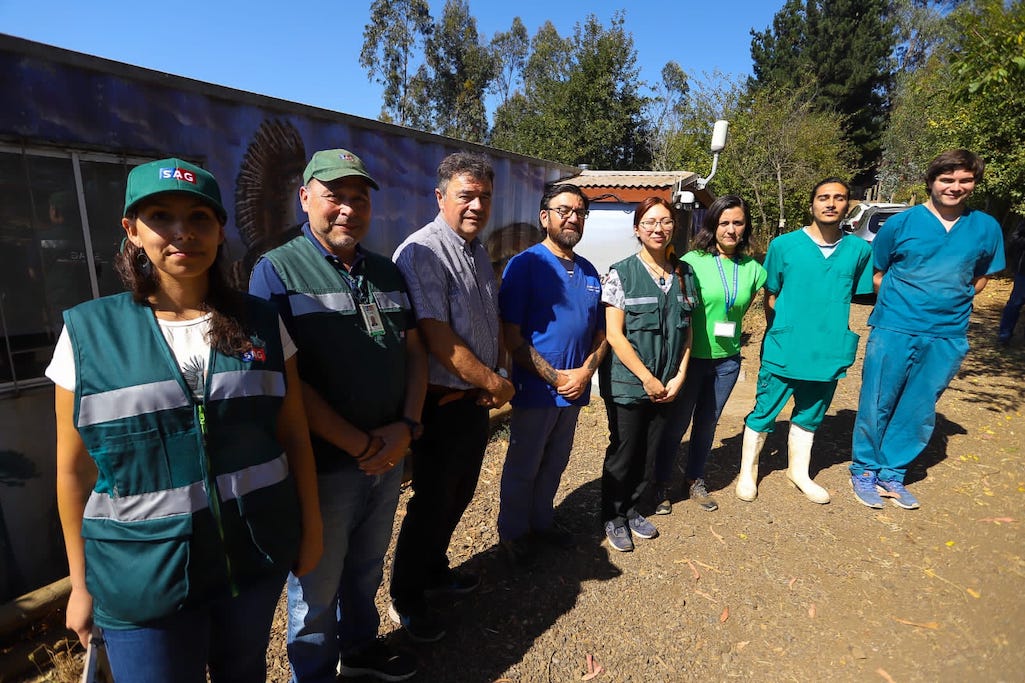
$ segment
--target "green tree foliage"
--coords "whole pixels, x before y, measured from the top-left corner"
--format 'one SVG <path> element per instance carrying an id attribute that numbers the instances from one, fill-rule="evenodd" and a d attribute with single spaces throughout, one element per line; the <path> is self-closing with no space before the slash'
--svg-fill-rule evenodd
<path id="1" fill-rule="evenodd" d="M 624 29 L 625 16 L 620 12 L 614 15 L 608 27 L 603 27 L 594 15 L 577 24 L 572 37 L 563 39 L 549 21 L 541 27 L 531 42 L 531 53 L 523 69 L 524 90 L 510 97 L 496 112 L 491 143 L 505 149 L 570 164 L 587 163 L 603 169 L 634 169 L 646 166 L 645 123 L 642 116 L 645 100 L 638 92 L 639 72 L 632 35 Z"/>
<path id="2" fill-rule="evenodd" d="M 719 194 L 732 191 L 744 196 L 751 202 L 757 240 L 763 248 L 772 237 L 805 224 L 808 217 L 808 193 L 814 183 L 831 174 L 849 179 L 857 165 L 856 151 L 844 136 L 842 116 L 835 112 L 816 109 L 814 102 L 814 90 L 808 85 L 798 89 L 760 89 L 751 94 L 733 116 L 730 131 L 730 141 L 723 153 L 722 167 L 729 170 L 728 176 L 720 179 L 716 189 Z"/>
<path id="3" fill-rule="evenodd" d="M 649 124 L 646 143 L 651 160 L 651 169 L 658 171 L 672 170 L 681 155 L 679 145 L 685 140 L 681 133 L 687 110 L 687 101 L 690 88 L 687 75 L 677 62 L 669 61 L 663 68 L 661 74 L 661 82 L 655 86 L 655 96 L 649 100 L 646 113 Z"/>
<path id="4" fill-rule="evenodd" d="M 952 52 L 950 70 L 954 80 L 953 100 L 965 106 L 971 125 L 966 132 L 969 146 L 987 161 L 988 166 L 983 191 L 989 198 L 1009 207 L 1020 215 L 1025 215 L 1025 4 L 1019 1 L 1006 4 L 1000 0 L 978 0 L 961 7 L 951 15 L 956 27 L 957 38 Z"/>
<path id="5" fill-rule="evenodd" d="M 418 90 L 423 96 L 417 103 L 430 119 L 428 129 L 441 134 L 474 142 L 484 142 L 488 132 L 488 121 L 484 101 L 484 94 L 494 77 L 495 63 L 490 50 L 480 44 L 476 21 L 470 14 L 467 0 L 447 0 L 439 23 L 426 43 L 425 56 L 427 71 L 418 77 Z"/>
<path id="6" fill-rule="evenodd" d="M 507 102 L 522 81 L 530 46 L 529 33 L 518 15 L 514 20 L 509 31 L 496 33 L 489 45 L 495 68 L 494 79 L 489 90 L 500 98 L 500 104 Z"/>
<path id="7" fill-rule="evenodd" d="M 870 169 L 877 165 L 881 149 L 878 136 L 885 126 L 891 85 L 892 58 L 896 40 L 890 2 L 886 0 L 788 0 L 775 16 L 772 26 L 760 32 L 752 31 L 751 51 L 755 76 L 751 83 L 754 89 L 772 88 L 797 89 L 809 83 L 815 86 L 812 107 L 821 112 L 834 110 L 843 115 L 845 135 L 859 151 L 861 168 Z"/>
<path id="8" fill-rule="evenodd" d="M 433 25 L 427 0 L 374 0 L 370 9 L 370 22 L 364 26 L 363 42 L 359 63 L 368 73 L 368 77 L 384 86 L 381 119 L 407 125 L 413 121 L 417 103 L 409 91 L 411 76 L 410 72 L 416 50 L 432 32 Z"/>
<path id="9" fill-rule="evenodd" d="M 1020 3 L 1004 3 L 999 0 L 961 1 L 953 11 L 934 15 L 928 31 L 937 37 L 918 62 L 910 64 L 899 78 L 890 125 L 884 137 L 885 151 L 881 177 L 884 189 L 898 198 L 924 198 L 923 173 L 930 159 L 945 148 L 962 147 L 974 150 L 988 162 L 984 183 L 976 190 L 975 200 L 1003 220 L 1009 210 L 1025 216 L 1025 7 Z"/>

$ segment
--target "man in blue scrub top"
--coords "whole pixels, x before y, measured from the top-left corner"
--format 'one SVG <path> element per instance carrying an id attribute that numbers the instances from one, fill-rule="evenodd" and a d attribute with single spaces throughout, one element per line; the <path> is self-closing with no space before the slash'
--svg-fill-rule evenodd
<path id="1" fill-rule="evenodd" d="M 544 240 L 514 257 L 506 267 L 498 297 L 505 341 L 514 358 L 512 380 L 515 387 L 509 444 L 502 476 L 498 527 L 501 544 L 514 565 L 530 561 L 538 541 L 565 547 L 573 538 L 554 524 L 553 502 L 562 474 L 568 462 L 580 408 L 589 402 L 591 379 L 607 350 L 599 275 L 591 263 L 573 252 L 582 235 L 589 202 L 582 189 L 569 183 L 549 187 L 541 198 L 539 219 L 546 233 Z"/>
<path id="2" fill-rule="evenodd" d="M 929 200 L 887 220 L 872 243 L 878 301 L 867 323 L 873 328 L 866 347 L 859 406 L 853 436 L 852 484 L 856 498 L 870 508 L 883 508 L 883 495 L 899 507 L 913 509 L 920 507 L 917 500 L 903 485 L 908 466 L 926 446 L 934 428 L 936 403 L 957 372 L 968 350 L 967 331 L 974 296 L 984 288 L 990 275 L 1005 268 L 1001 227 L 989 214 L 967 208 L 966 202 L 983 175 L 984 162 L 971 151 L 957 149 L 944 152 L 931 162 L 925 175 Z"/>

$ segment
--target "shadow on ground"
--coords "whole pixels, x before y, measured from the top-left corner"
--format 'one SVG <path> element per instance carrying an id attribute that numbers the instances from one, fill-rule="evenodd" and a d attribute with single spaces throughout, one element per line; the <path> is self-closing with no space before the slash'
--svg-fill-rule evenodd
<path id="1" fill-rule="evenodd" d="M 597 514 L 600 498 L 600 479 L 594 479 L 572 491 L 555 510 L 558 523 L 574 534 L 577 542 L 572 550 L 545 548 L 528 568 L 514 568 L 496 546 L 480 552 L 461 565 L 459 569 L 480 574 L 483 581 L 478 591 L 461 599 L 434 603 L 449 626 L 448 635 L 438 643 L 422 645 L 412 642 L 402 630 L 390 635 L 393 645 L 418 654 L 423 672 L 429 672 L 431 681 L 458 681 L 468 683 L 491 683 L 517 665 L 539 637 L 551 628 L 559 618 L 574 608 L 585 582 L 605 581 L 618 577 L 622 572 L 609 561 L 608 552 L 601 544 L 603 539 Z M 549 663 L 550 671 L 564 671 L 567 663 L 558 661 L 554 652 Z"/>

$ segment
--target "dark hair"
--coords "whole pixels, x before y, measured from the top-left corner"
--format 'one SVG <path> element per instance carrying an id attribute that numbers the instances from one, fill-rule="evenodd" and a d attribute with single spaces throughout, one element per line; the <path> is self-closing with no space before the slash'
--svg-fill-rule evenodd
<path id="1" fill-rule="evenodd" d="M 456 152 L 445 157 L 439 165 L 437 171 L 437 188 L 443 195 L 450 180 L 457 175 L 465 174 L 478 181 L 487 180 L 493 184 L 494 178 L 494 171 L 490 159 L 483 154 L 466 152 Z"/>
<path id="2" fill-rule="evenodd" d="M 809 203 L 813 204 L 819 188 L 827 184 L 840 184 L 844 186 L 848 199 L 850 199 L 851 191 L 850 185 L 842 178 L 835 176 L 830 176 L 818 182 L 810 192 Z"/>
<path id="3" fill-rule="evenodd" d="M 935 179 L 940 175 L 957 170 L 965 170 L 971 172 L 976 182 L 981 181 L 985 168 L 985 162 L 973 152 L 965 149 L 951 149 L 940 154 L 931 161 L 927 169 L 925 179 L 927 188 L 930 188 Z"/>
<path id="4" fill-rule="evenodd" d="M 540 210 L 544 210 L 549 208 L 549 202 L 555 197 L 561 194 L 566 193 L 575 195 L 582 199 L 585 212 L 589 207 L 589 199 L 580 187 L 576 185 L 568 183 L 562 183 L 547 186 L 540 202 Z"/>
<path id="5" fill-rule="evenodd" d="M 660 205 L 665 207 L 669 210 L 671 218 L 676 219 L 675 211 L 671 203 L 667 200 L 657 196 L 650 196 L 643 200 L 636 206 L 634 214 L 633 225 L 635 228 L 639 226 L 641 220 L 648 211 L 655 206 Z"/>
<path id="6" fill-rule="evenodd" d="M 707 210 L 703 220 L 690 245 L 696 250 L 711 254 L 718 253 L 716 235 L 721 215 L 728 209 L 741 208 L 745 223 L 745 231 L 738 242 L 735 255 L 742 255 L 749 244 L 752 226 L 748 204 L 738 195 L 725 195 L 714 200 Z"/>
<path id="7" fill-rule="evenodd" d="M 208 271 L 208 289 L 204 308 L 212 314 L 208 340 L 211 346 L 224 355 L 236 356 L 252 349 L 251 334 L 247 329 L 245 296 L 230 286 L 222 269 L 223 255 L 223 244 L 218 249 L 213 263 Z M 160 284 L 152 264 L 146 256 L 144 251 L 126 239 L 122 248 L 115 257 L 114 266 L 126 289 L 130 291 L 138 304 L 147 303 L 149 298 L 160 290 Z M 136 220 L 138 207 L 134 207 L 125 217 L 131 220 Z"/>

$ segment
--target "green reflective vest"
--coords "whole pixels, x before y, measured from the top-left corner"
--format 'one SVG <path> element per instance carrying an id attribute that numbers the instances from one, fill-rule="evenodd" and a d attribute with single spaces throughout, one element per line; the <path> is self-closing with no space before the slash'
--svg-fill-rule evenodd
<path id="1" fill-rule="evenodd" d="M 400 419 L 403 414 L 406 391 L 406 332 L 414 323 L 405 283 L 398 268 L 387 258 L 362 249 L 362 263 L 356 269 L 359 282 L 334 263 L 303 234 L 264 255 L 273 267 L 287 290 L 287 304 L 292 322 L 290 329 L 298 349 L 299 374 L 336 412 L 358 428 L 368 431 Z M 314 437 L 318 471 L 325 471 L 352 459 L 339 457 L 339 449 Z M 373 334 L 367 330 L 359 305 L 375 303 L 383 326 L 383 333 Z"/>
<path id="2" fill-rule="evenodd" d="M 246 318 L 253 335 L 253 349 L 240 357 L 227 357 L 212 349 L 208 361 L 203 402 L 195 400 L 151 311 L 124 293 L 81 304 L 64 313 L 76 367 L 74 422 L 98 471 L 97 483 L 87 502 L 82 527 L 85 549 L 87 587 L 94 599 L 94 620 L 104 628 L 130 628 L 194 604 L 235 592 L 252 582 L 286 571 L 296 556 L 300 530 L 298 501 L 286 458 L 276 438 L 276 421 L 285 391 L 284 363 L 277 314 L 266 302 L 250 298 Z"/>
<path id="3" fill-rule="evenodd" d="M 678 271 L 683 275 L 673 278 L 668 292 L 664 292 L 652 278 L 639 258 L 635 255 L 610 266 L 619 274 L 625 299 L 624 318 L 625 335 L 647 368 L 664 384 L 678 373 L 691 316 L 690 312 L 696 303 L 692 269 L 687 263 L 679 262 Z M 627 404 L 649 400 L 641 381 L 619 359 L 614 352 L 607 355 L 609 383 L 602 382 L 603 395 L 620 404 Z"/>

